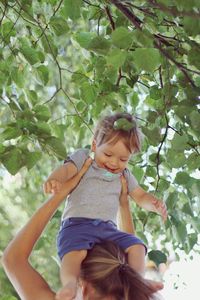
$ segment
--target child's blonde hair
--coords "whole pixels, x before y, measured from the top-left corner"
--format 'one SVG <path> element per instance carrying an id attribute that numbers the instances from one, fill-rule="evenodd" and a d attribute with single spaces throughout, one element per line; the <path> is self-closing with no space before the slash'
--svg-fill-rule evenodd
<path id="1" fill-rule="evenodd" d="M 148 300 L 152 299 L 153 290 L 150 286 L 146 284 L 142 276 L 130 267 L 127 262 L 127 256 L 124 251 L 120 248 L 114 243 L 110 241 L 105 241 L 100 244 L 96 244 L 91 250 L 88 250 L 88 253 L 85 259 L 82 263 L 81 268 L 80 278 L 85 282 L 90 284 L 94 288 L 96 292 L 91 299 L 94 300 L 105 299 L 103 298 L 109 296 L 116 300 Z M 87 299 L 90 299 L 89 295 L 87 295 Z"/>
<path id="2" fill-rule="evenodd" d="M 115 144 L 118 140 L 122 139 L 124 143 L 127 148 L 131 153 L 135 153 L 140 151 L 141 147 L 142 134 L 136 123 L 135 119 L 131 114 L 127 113 L 116 113 L 112 115 L 106 116 L 99 121 L 95 130 L 94 135 L 94 141 L 95 139 L 98 147 L 102 144 L 107 143 Z M 128 126 L 123 127 L 122 125 L 120 129 L 119 123 L 117 124 L 120 120 L 126 124 L 124 125 L 128 124 Z"/>

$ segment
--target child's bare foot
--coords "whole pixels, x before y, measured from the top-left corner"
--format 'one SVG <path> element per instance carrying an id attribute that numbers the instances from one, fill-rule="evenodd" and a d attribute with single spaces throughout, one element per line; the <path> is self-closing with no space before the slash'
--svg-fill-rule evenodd
<path id="1" fill-rule="evenodd" d="M 164 288 L 164 286 L 162 282 L 155 281 L 153 280 L 145 279 L 146 283 L 155 291 L 153 292 L 156 292 Z"/>
<path id="2" fill-rule="evenodd" d="M 56 298 L 54 299 L 59 300 L 70 300 L 75 299 L 77 291 L 77 282 L 71 281 L 69 282 L 56 293 Z"/>

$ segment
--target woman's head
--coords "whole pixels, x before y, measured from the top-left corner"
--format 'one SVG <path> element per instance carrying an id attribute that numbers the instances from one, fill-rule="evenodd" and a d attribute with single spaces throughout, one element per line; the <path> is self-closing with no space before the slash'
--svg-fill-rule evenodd
<path id="1" fill-rule="evenodd" d="M 146 300 L 152 299 L 153 290 L 144 282 L 144 279 L 127 264 L 127 258 L 125 253 L 117 245 L 112 242 L 105 242 L 100 244 L 95 245 L 93 249 L 89 250 L 86 258 L 82 264 L 81 273 L 80 277 L 83 283 L 83 299 L 86 300 Z"/>
<path id="2" fill-rule="evenodd" d="M 123 171 L 126 167 L 132 153 L 135 153 L 139 151 L 141 146 L 141 133 L 137 126 L 134 117 L 127 113 L 116 113 L 116 114 L 109 116 L 104 117 L 98 124 L 95 131 L 94 135 L 94 139 L 92 145 L 92 149 L 95 153 L 95 160 L 99 166 L 106 169 L 111 172 L 115 173 L 119 173 Z"/>

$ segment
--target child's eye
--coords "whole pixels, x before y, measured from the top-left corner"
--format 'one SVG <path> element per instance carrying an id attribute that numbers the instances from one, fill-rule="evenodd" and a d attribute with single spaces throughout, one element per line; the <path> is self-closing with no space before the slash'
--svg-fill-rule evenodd
<path id="1" fill-rule="evenodd" d="M 104 156 L 111 157 L 111 154 L 103 153 L 106 155 Z"/>
<path id="2" fill-rule="evenodd" d="M 127 159 L 119 159 L 123 162 L 127 162 Z"/>

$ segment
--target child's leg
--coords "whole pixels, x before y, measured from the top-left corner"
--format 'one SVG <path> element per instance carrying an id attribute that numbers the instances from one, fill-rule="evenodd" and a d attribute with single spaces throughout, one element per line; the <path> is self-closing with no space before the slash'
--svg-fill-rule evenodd
<path id="1" fill-rule="evenodd" d="M 66 254 L 64 256 L 61 263 L 60 275 L 63 288 L 61 288 L 58 292 L 56 296 L 56 300 L 63 299 L 69 300 L 74 299 L 75 295 L 76 297 L 78 279 L 80 271 L 81 264 L 87 254 L 87 250 L 80 250 L 76 251 L 73 251 Z"/>
<path id="2" fill-rule="evenodd" d="M 137 244 L 126 249 L 126 253 L 128 253 L 128 262 L 129 264 L 132 268 L 143 276 L 144 276 L 145 270 L 145 249 L 143 245 Z M 160 282 L 155 281 L 146 279 L 147 284 L 151 285 L 151 286 L 155 291 L 155 292 L 163 288 L 163 284 Z"/>
<path id="3" fill-rule="evenodd" d="M 137 244 L 126 249 L 126 251 L 128 254 L 128 262 L 129 264 L 132 268 L 143 276 L 145 271 L 145 248 L 143 245 Z"/>

